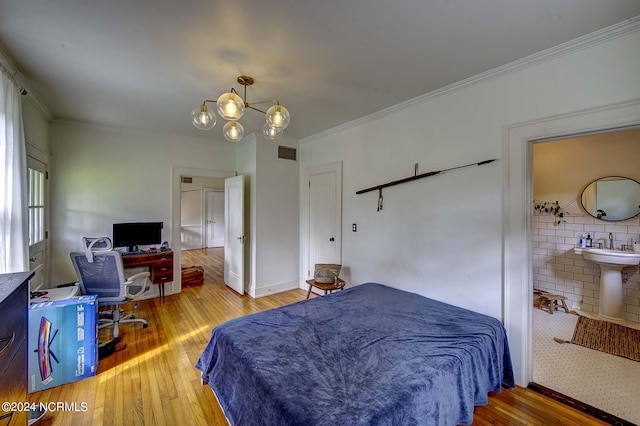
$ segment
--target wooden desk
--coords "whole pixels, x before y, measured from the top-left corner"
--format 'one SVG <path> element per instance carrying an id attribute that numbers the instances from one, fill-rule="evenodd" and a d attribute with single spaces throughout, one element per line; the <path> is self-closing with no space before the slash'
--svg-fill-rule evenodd
<path id="1" fill-rule="evenodd" d="M 122 258 L 124 268 L 145 267 L 149 267 L 150 277 L 150 281 L 154 284 L 160 284 L 160 293 L 163 303 L 164 301 L 164 283 L 173 281 L 173 251 L 169 251 L 144 253 L 140 254 L 123 255 Z"/>
<path id="2" fill-rule="evenodd" d="M 339 278 L 337 283 L 316 283 L 314 279 L 310 280 L 306 280 L 306 283 L 309 284 L 309 288 L 306 299 L 310 298 L 311 291 L 313 287 L 323 290 L 325 295 L 328 293 L 332 293 L 333 290 L 342 290 L 345 285 L 345 281 Z"/>

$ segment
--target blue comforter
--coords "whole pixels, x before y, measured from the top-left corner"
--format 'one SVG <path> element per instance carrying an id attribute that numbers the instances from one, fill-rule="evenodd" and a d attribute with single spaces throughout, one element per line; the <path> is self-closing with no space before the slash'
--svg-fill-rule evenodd
<path id="1" fill-rule="evenodd" d="M 487 404 L 489 391 L 500 392 L 501 385 L 514 386 L 513 375 L 506 335 L 502 324 L 494 318 L 382 285 L 369 282 L 340 292 L 228 321 L 214 328 L 211 339 L 196 365 L 215 393 L 226 415 L 233 425 L 445 425 L 468 424 L 472 423 L 474 406 Z"/>

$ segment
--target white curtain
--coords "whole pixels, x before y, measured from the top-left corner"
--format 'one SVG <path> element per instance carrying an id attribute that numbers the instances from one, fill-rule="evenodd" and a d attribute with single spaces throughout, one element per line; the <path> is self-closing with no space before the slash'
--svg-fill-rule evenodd
<path id="1" fill-rule="evenodd" d="M 13 80 L 0 72 L 1 83 L 0 88 L 0 192 L 0 257 L 0 273 L 20 272 L 28 270 L 28 247 L 27 184 L 26 151 L 22 120 L 20 88 L 16 86 Z"/>

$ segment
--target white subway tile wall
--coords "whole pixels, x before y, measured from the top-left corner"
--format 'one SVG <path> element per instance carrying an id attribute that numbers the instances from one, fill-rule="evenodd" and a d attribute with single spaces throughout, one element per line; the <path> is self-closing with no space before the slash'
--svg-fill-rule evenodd
<path id="1" fill-rule="evenodd" d="M 533 276 L 534 288 L 540 289 L 566 296 L 569 308 L 598 313 L 600 293 L 600 269 L 598 265 L 584 259 L 581 255 L 575 254 L 573 249 L 578 246 L 582 234 L 590 234 L 595 248 L 601 241 L 607 248 L 609 243 L 608 234 L 613 233 L 615 249 L 620 249 L 622 244 L 629 245 L 632 238 L 637 241 L 640 239 L 640 218 L 636 217 L 626 221 L 608 223 L 589 216 L 572 215 L 564 218 L 565 222 L 554 226 L 555 217 L 551 215 L 541 215 L 534 212 L 532 223 Z M 636 266 L 623 269 L 627 279 L 623 286 L 625 309 L 625 319 L 635 322 L 640 322 L 640 275 Z"/>

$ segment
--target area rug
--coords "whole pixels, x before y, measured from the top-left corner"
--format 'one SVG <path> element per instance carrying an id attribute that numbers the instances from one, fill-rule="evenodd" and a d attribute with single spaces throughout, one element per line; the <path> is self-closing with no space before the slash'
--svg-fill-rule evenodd
<path id="1" fill-rule="evenodd" d="M 635 329 L 607 321 L 598 320 L 582 316 L 578 318 L 571 343 L 630 359 L 636 361 L 640 361 L 640 330 Z"/>

